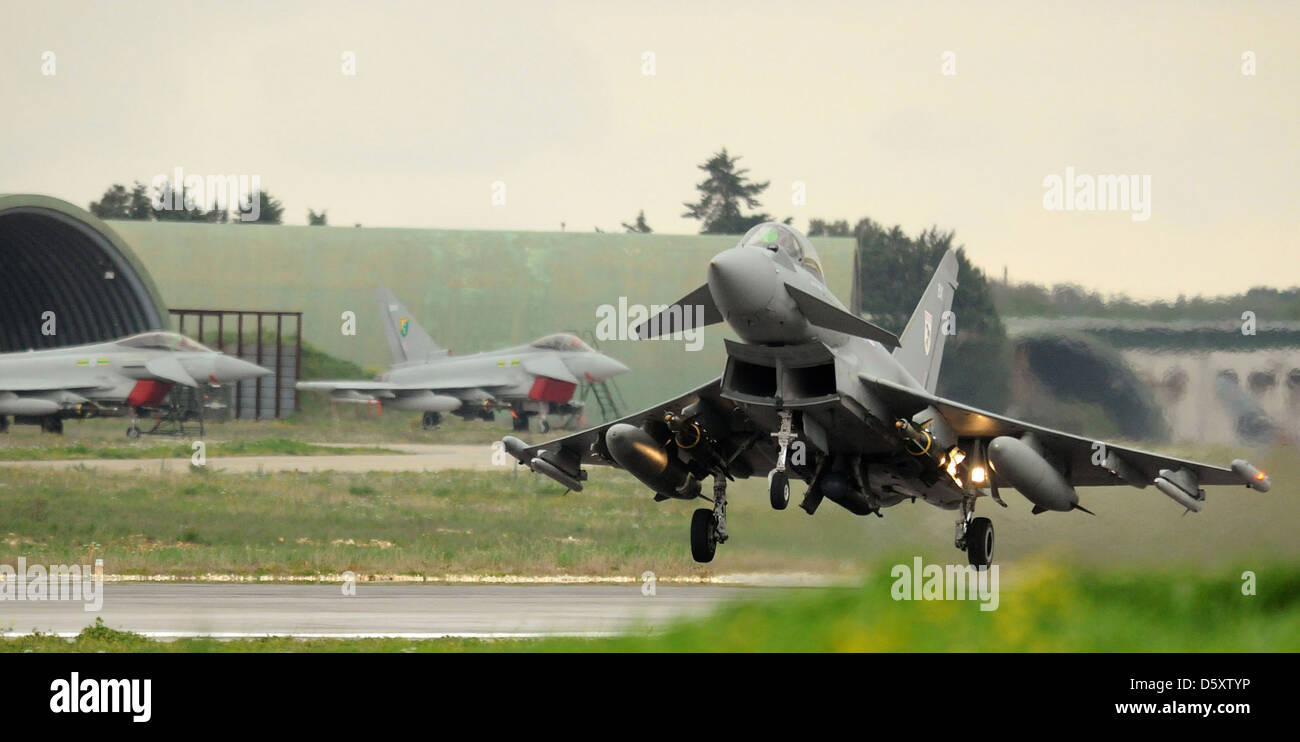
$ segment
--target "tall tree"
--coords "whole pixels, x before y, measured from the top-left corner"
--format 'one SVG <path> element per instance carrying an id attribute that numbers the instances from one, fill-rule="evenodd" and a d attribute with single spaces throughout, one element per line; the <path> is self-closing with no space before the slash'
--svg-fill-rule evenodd
<path id="1" fill-rule="evenodd" d="M 148 187 L 139 181 L 135 181 L 131 191 L 127 217 L 134 220 L 152 220 L 155 216 L 154 211 Z"/>
<path id="2" fill-rule="evenodd" d="M 237 224 L 281 224 L 284 208 L 282 203 L 270 195 L 267 191 L 259 189 L 257 195 L 259 206 L 258 218 L 254 220 L 244 221 L 241 214 L 236 216 L 231 220 Z"/>
<path id="3" fill-rule="evenodd" d="M 327 211 L 323 210 L 318 213 L 309 207 L 308 216 L 308 225 L 317 226 L 327 226 Z"/>
<path id="4" fill-rule="evenodd" d="M 99 201 L 90 202 L 89 210 L 96 216 L 102 219 L 127 219 L 132 218 L 131 212 L 132 202 L 131 193 L 121 184 L 113 184 L 104 193 Z"/>
<path id="5" fill-rule="evenodd" d="M 640 210 L 633 224 L 620 223 L 627 233 L 641 233 L 646 234 L 654 232 L 646 221 L 645 217 L 644 210 Z"/>
<path id="6" fill-rule="evenodd" d="M 756 209 L 761 205 L 757 197 L 769 186 L 770 182 L 753 182 L 748 177 L 748 169 L 737 167 L 740 156 L 731 157 L 725 148 L 697 167 L 707 173 L 706 179 L 695 186 L 701 195 L 697 203 L 683 202 L 688 210 L 683 216 L 701 221 L 700 234 L 743 234 L 755 225 L 771 219 L 767 213 L 743 214 L 741 208 Z"/>

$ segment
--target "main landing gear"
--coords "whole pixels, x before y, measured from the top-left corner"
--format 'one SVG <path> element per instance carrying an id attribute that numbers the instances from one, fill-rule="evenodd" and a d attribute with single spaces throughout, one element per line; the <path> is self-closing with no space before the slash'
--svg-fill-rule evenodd
<path id="1" fill-rule="evenodd" d="M 718 544 L 727 542 L 728 536 L 726 522 L 726 480 L 723 475 L 714 474 L 713 509 L 703 508 L 695 510 L 692 516 L 690 538 L 692 556 L 696 562 L 707 563 L 712 561 Z"/>
<path id="2" fill-rule="evenodd" d="M 442 420 L 440 412 L 426 411 L 422 417 L 421 425 L 423 430 L 432 430 L 438 427 Z"/>
<path id="3" fill-rule="evenodd" d="M 543 434 L 550 433 L 551 427 L 549 421 L 544 413 L 530 412 L 517 410 L 512 412 L 513 431 L 528 433 L 531 427 L 530 421 L 535 415 L 538 419 L 538 423 L 540 430 Z"/>
<path id="4" fill-rule="evenodd" d="M 994 530 L 990 519 L 983 517 L 974 517 L 974 498 L 968 497 L 963 499 L 961 508 L 962 514 L 956 525 L 955 547 L 967 552 L 969 563 L 977 569 L 991 565 L 994 547 Z"/>

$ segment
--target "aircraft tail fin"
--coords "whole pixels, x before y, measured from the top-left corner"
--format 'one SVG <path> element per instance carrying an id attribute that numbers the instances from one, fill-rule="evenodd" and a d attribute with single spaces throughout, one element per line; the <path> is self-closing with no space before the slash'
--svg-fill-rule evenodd
<path id="1" fill-rule="evenodd" d="M 955 321 L 950 312 L 957 284 L 958 264 L 956 253 L 949 249 L 941 259 L 930 282 L 900 337 L 901 345 L 894 352 L 895 359 L 929 392 L 933 393 L 936 387 L 947 334 L 955 327 Z"/>
<path id="2" fill-rule="evenodd" d="M 386 337 L 394 365 L 406 363 L 422 362 L 446 355 L 447 351 L 439 346 L 420 325 L 413 315 L 387 288 L 379 287 L 376 292 Z"/>

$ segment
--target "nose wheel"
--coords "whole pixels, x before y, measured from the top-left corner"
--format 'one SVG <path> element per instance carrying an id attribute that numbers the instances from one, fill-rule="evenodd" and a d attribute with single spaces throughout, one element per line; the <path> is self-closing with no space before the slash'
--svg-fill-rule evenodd
<path id="1" fill-rule="evenodd" d="M 787 508 L 790 500 L 790 490 L 788 476 L 785 471 L 776 471 L 774 470 L 769 478 L 769 491 L 770 503 L 773 509 L 778 510 L 783 510 Z"/>

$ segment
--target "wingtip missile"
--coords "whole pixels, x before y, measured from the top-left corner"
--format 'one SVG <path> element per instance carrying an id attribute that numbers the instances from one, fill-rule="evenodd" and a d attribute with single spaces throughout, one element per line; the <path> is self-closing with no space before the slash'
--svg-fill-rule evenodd
<path id="1" fill-rule="evenodd" d="M 1237 459 L 1232 462 L 1231 467 L 1233 471 L 1243 478 L 1247 487 L 1262 492 L 1268 492 L 1271 487 L 1271 479 L 1267 474 L 1244 459 Z"/>
<path id="2" fill-rule="evenodd" d="M 505 450 L 520 463 L 526 465 L 530 463 L 530 457 L 526 454 L 527 445 L 524 441 L 514 436 L 503 436 L 502 443 Z"/>

